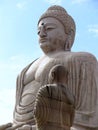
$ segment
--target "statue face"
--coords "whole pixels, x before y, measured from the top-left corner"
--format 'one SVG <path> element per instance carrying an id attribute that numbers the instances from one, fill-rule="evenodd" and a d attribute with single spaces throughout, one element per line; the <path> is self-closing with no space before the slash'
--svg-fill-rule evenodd
<path id="1" fill-rule="evenodd" d="M 42 19 L 39 23 L 38 27 L 39 43 L 39 44 L 42 50 L 46 53 L 57 51 L 61 51 L 64 50 L 64 47 L 67 35 L 64 30 L 64 27 L 61 22 L 60 23 L 57 19 L 50 17 L 49 17 Z"/>

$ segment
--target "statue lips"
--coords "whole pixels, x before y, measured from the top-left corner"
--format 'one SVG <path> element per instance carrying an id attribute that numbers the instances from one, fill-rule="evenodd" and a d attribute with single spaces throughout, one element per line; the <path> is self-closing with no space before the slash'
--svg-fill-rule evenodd
<path id="1" fill-rule="evenodd" d="M 40 38 L 39 41 L 39 43 L 43 43 L 47 41 L 47 38 Z"/>

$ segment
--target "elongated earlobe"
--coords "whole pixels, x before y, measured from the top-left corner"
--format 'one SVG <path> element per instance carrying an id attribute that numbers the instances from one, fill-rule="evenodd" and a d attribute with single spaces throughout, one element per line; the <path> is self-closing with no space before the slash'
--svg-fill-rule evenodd
<path id="1" fill-rule="evenodd" d="M 73 44 L 74 40 L 74 31 L 72 30 L 71 29 L 67 37 L 65 45 L 65 51 L 71 51 L 71 48 Z"/>
<path id="2" fill-rule="evenodd" d="M 65 51 L 70 51 L 71 50 L 70 45 L 70 37 L 68 36 L 65 43 Z"/>

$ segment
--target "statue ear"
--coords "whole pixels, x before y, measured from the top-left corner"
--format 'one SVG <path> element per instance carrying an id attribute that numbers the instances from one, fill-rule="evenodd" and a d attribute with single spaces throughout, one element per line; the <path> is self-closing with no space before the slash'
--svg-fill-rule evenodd
<path id="1" fill-rule="evenodd" d="M 74 31 L 72 30 L 70 30 L 69 34 L 67 34 L 66 42 L 65 45 L 65 49 L 66 51 L 70 51 L 74 41 Z"/>
<path id="2" fill-rule="evenodd" d="M 49 83 L 53 83 L 54 79 L 54 72 L 50 72 L 52 73 L 49 73 Z"/>
<path id="3" fill-rule="evenodd" d="M 51 74 L 53 80 L 54 78 L 55 73 L 53 72 Z"/>

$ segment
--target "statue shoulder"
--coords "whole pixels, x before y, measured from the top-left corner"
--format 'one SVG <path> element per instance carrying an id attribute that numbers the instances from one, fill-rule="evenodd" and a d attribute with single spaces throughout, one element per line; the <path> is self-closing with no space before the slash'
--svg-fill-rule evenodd
<path id="1" fill-rule="evenodd" d="M 96 57 L 92 54 L 88 52 L 71 52 L 69 56 L 69 60 L 79 61 L 84 62 L 97 62 L 97 61 Z"/>
<path id="2" fill-rule="evenodd" d="M 30 63 L 25 67 L 22 69 L 18 76 L 18 77 L 22 77 L 20 76 L 23 75 L 23 73 L 25 73 L 32 65 L 34 63 L 40 59 L 38 58 L 36 59 Z"/>

